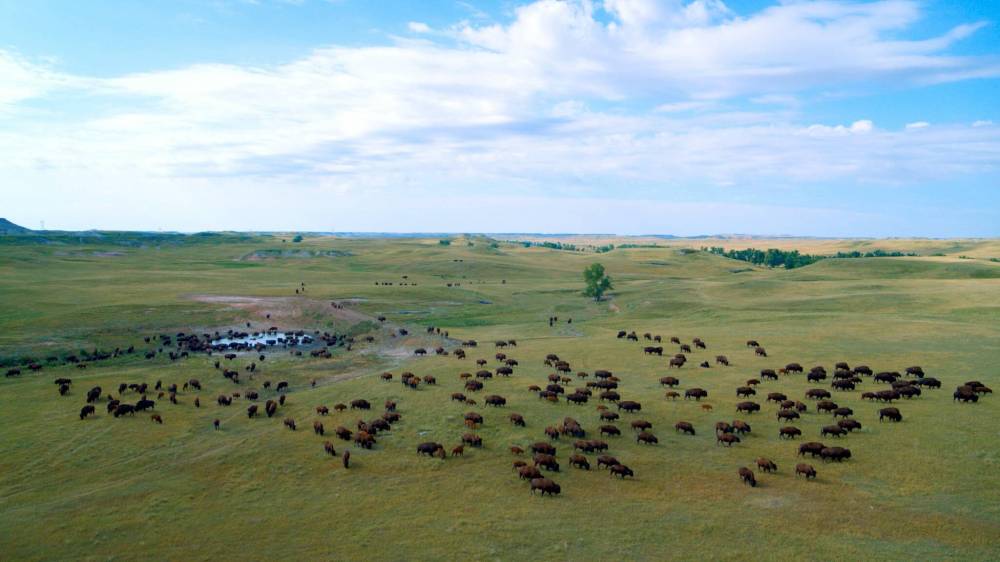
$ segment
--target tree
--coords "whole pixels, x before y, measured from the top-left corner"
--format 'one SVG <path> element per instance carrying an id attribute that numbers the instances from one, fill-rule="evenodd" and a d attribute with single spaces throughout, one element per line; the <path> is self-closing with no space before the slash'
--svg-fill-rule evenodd
<path id="1" fill-rule="evenodd" d="M 297 243 L 302 242 L 303 238 L 301 235 L 296 235 L 293 239 L 293 243 Z"/>
<path id="2" fill-rule="evenodd" d="M 439 245 L 446 246 L 450 246 L 451 242 L 451 240 L 447 239 L 443 239 L 439 240 Z"/>
<path id="3" fill-rule="evenodd" d="M 599 263 L 594 263 L 584 270 L 583 274 L 586 285 L 584 293 L 587 296 L 593 297 L 596 301 L 600 301 L 604 293 L 608 290 L 613 288 L 611 278 L 605 274 L 605 269 L 603 265 Z"/>

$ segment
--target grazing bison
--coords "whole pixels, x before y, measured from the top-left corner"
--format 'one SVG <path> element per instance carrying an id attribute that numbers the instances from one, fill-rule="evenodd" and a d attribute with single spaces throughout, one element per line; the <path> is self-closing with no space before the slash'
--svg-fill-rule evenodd
<path id="1" fill-rule="evenodd" d="M 825 461 L 832 461 L 840 462 L 851 458 L 851 450 L 841 447 L 824 447 L 819 453 L 819 457 Z"/>
<path id="2" fill-rule="evenodd" d="M 634 472 L 630 468 L 625 465 L 620 464 L 616 464 L 611 466 L 609 472 L 611 477 L 618 476 L 624 480 L 625 476 L 630 476 L 634 478 Z"/>
<path id="3" fill-rule="evenodd" d="M 258 410 L 258 406 L 256 404 L 252 405 L 251 405 L 247 408 L 247 412 L 248 418 L 254 418 L 257 414 Z"/>
<path id="4" fill-rule="evenodd" d="M 851 390 L 855 390 L 856 387 L 854 382 L 850 380 L 834 380 L 831 385 L 835 390 L 847 391 Z"/>
<path id="5" fill-rule="evenodd" d="M 559 485 L 550 479 L 546 478 L 535 478 L 531 480 L 530 491 L 533 495 L 536 490 L 540 491 L 542 496 L 548 494 L 551 496 L 557 495 L 561 493 L 561 489 Z"/>
<path id="6" fill-rule="evenodd" d="M 621 435 L 621 431 L 616 427 L 612 425 L 602 425 L 599 429 L 601 435 L 610 435 L 617 436 Z"/>
<path id="7" fill-rule="evenodd" d="M 850 417 L 854 413 L 852 409 L 847 407 L 837 407 L 833 412 L 834 418 L 841 417 L 845 418 Z"/>
<path id="8" fill-rule="evenodd" d="M 517 413 L 513 413 L 509 415 L 509 419 L 513 425 L 518 426 L 525 427 L 526 423 L 522 415 Z"/>
<path id="9" fill-rule="evenodd" d="M 777 465 L 772 461 L 768 459 L 761 457 L 762 458 L 757 458 L 755 462 L 759 469 L 766 473 L 775 472 L 777 471 Z"/>
<path id="10" fill-rule="evenodd" d="M 760 410 L 760 405 L 756 403 L 751 401 L 743 402 L 737 404 L 736 408 L 737 412 L 752 413 Z"/>
<path id="11" fill-rule="evenodd" d="M 706 390 L 699 388 L 693 388 L 685 391 L 684 396 L 685 400 L 693 398 L 697 401 L 708 396 L 708 392 Z"/>
<path id="12" fill-rule="evenodd" d="M 755 355 L 761 357 L 767 357 L 767 353 L 765 349 L 765 348 L 759 346 L 755 348 Z"/>
<path id="13" fill-rule="evenodd" d="M 662 386 L 666 386 L 672 388 L 679 385 L 680 381 L 675 377 L 667 376 L 668 377 L 663 377 L 658 380 Z"/>
<path id="14" fill-rule="evenodd" d="M 213 426 L 215 430 L 219 430 L 220 428 L 220 421 L 217 417 L 213 422 Z"/>
<path id="15" fill-rule="evenodd" d="M 675 431 L 676 431 L 691 435 L 695 435 L 696 434 L 694 426 L 689 422 L 683 421 L 679 421 L 675 423 Z"/>
<path id="16" fill-rule="evenodd" d="M 126 415 L 134 415 L 135 409 L 133 405 L 127 404 L 119 404 L 112 414 L 116 418 Z"/>
<path id="17" fill-rule="evenodd" d="M 776 416 L 778 420 L 782 420 L 789 421 L 800 417 L 799 413 L 793 410 L 785 409 L 779 411 Z"/>
<path id="18" fill-rule="evenodd" d="M 324 427 L 322 423 L 318 421 L 314 421 L 313 425 L 314 433 L 321 436 L 325 434 L 325 432 Z"/>
<path id="19" fill-rule="evenodd" d="M 746 434 L 751 432 L 751 426 L 745 422 L 740 420 L 734 420 L 732 423 L 732 427 L 733 433 Z"/>
<path id="20" fill-rule="evenodd" d="M 158 414 L 153 414 L 151 417 L 151 421 L 162 425 L 163 423 L 162 417 Z"/>
<path id="21" fill-rule="evenodd" d="M 753 472 L 749 468 L 745 467 L 741 467 L 738 471 L 739 478 L 745 485 L 749 485 L 751 487 L 756 487 L 757 483 Z"/>
<path id="22" fill-rule="evenodd" d="M 331 456 L 336 457 L 337 455 L 334 444 L 329 441 L 325 441 L 324 446 L 324 451 Z"/>
<path id="23" fill-rule="evenodd" d="M 370 403 L 366 400 L 362 399 L 351 400 L 350 407 L 352 410 L 357 409 L 369 410 L 371 407 Z"/>
<path id="24" fill-rule="evenodd" d="M 826 447 L 822 443 L 816 442 L 808 442 L 800 445 L 798 451 L 798 456 L 804 456 L 805 454 L 809 454 L 814 457 L 819 456 L 821 451 Z"/>
<path id="25" fill-rule="evenodd" d="M 489 395 L 484 399 L 485 405 L 497 407 L 505 406 L 507 401 L 504 397 L 497 395 Z"/>
<path id="26" fill-rule="evenodd" d="M 834 402 L 825 400 L 819 402 L 816 407 L 817 411 L 829 413 L 835 411 L 839 406 Z"/>
<path id="27" fill-rule="evenodd" d="M 588 461 L 585 456 L 578 454 L 574 454 L 569 458 L 569 462 L 571 466 L 581 469 L 586 470 L 590 470 L 590 465 Z"/>
<path id="28" fill-rule="evenodd" d="M 732 444 L 741 442 L 740 438 L 735 435 L 731 433 L 721 433 L 717 435 L 717 444 L 724 444 L 727 446 L 732 446 Z"/>
<path id="29" fill-rule="evenodd" d="M 619 410 L 624 410 L 629 413 L 641 411 L 642 408 L 640 403 L 633 401 L 622 401 L 617 404 Z"/>
<path id="30" fill-rule="evenodd" d="M 630 423 L 632 430 L 638 430 L 643 431 L 651 429 L 654 426 L 649 421 L 645 420 L 635 420 Z"/>
<path id="31" fill-rule="evenodd" d="M 560 467 L 554 455 L 542 453 L 536 453 L 533 457 L 533 461 L 536 466 L 540 466 L 549 471 L 560 472 Z"/>
<path id="32" fill-rule="evenodd" d="M 290 418 L 285 418 L 283 421 L 283 425 L 293 431 L 297 430 L 296 429 L 296 424 L 294 420 L 295 419 L 288 417 Z"/>
<path id="33" fill-rule="evenodd" d="M 556 455 L 556 448 L 552 445 L 548 443 L 544 442 L 536 442 L 528 448 L 534 453 L 538 453 L 550 455 Z"/>
<path id="34" fill-rule="evenodd" d="M 658 444 L 658 439 L 655 435 L 647 431 L 643 431 L 638 434 L 636 439 L 637 443 L 648 444 Z"/>
<path id="35" fill-rule="evenodd" d="M 86 417 L 95 413 L 95 407 L 91 404 L 87 404 L 81 408 L 79 416 L 81 420 L 84 420 Z"/>
<path id="36" fill-rule="evenodd" d="M 540 470 L 537 466 L 526 465 L 523 461 L 515 461 L 516 470 L 520 479 L 525 480 L 531 480 L 537 478 L 541 478 L 542 474 Z M 520 462 L 520 466 L 516 465 Z"/>
<path id="37" fill-rule="evenodd" d="M 786 426 L 779 429 L 779 438 L 793 439 L 797 436 L 799 436 L 802 434 L 801 430 L 793 426 Z"/>
<path id="38" fill-rule="evenodd" d="M 847 430 L 846 430 L 838 425 L 831 425 L 825 426 L 821 429 L 821 436 L 829 436 L 840 437 L 847 434 Z"/>
<path id="39" fill-rule="evenodd" d="M 736 388 L 736 393 L 737 397 L 746 398 L 751 396 L 756 395 L 756 390 L 748 386 L 745 386 Z"/>
<path id="40" fill-rule="evenodd" d="M 850 432 L 862 429 L 862 424 L 856 420 L 850 419 L 842 419 L 837 422 L 838 426 Z"/>
<path id="41" fill-rule="evenodd" d="M 816 479 L 816 471 L 811 465 L 803 463 L 798 463 L 795 468 L 795 476 L 803 475 L 807 479 Z"/>
<path id="42" fill-rule="evenodd" d="M 600 455 L 597 459 L 597 464 L 598 468 L 605 467 L 609 468 L 615 465 L 620 464 L 616 458 L 612 456 L 608 455 Z"/>
<path id="43" fill-rule="evenodd" d="M 482 438 L 477 435 L 469 433 L 464 433 L 461 439 L 463 444 L 468 444 L 474 447 L 482 447 Z"/>
<path id="44" fill-rule="evenodd" d="M 902 416 L 900 412 L 897 408 L 893 407 L 887 407 L 879 410 L 879 422 L 883 421 L 884 419 L 888 419 L 894 422 L 899 422 L 902 420 Z"/>

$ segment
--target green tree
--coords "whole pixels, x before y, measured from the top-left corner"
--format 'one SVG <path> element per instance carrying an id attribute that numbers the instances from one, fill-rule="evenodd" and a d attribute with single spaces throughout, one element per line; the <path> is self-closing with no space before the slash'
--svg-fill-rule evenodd
<path id="1" fill-rule="evenodd" d="M 293 238 L 293 242 L 296 243 L 302 242 L 303 238 L 301 235 L 297 235 Z"/>
<path id="2" fill-rule="evenodd" d="M 611 278 L 606 275 L 604 266 L 599 263 L 594 263 L 584 270 L 583 274 L 586 284 L 586 288 L 584 292 L 585 296 L 593 297 L 596 301 L 600 301 L 604 293 L 608 290 L 613 288 Z"/>
<path id="3" fill-rule="evenodd" d="M 439 245 L 446 246 L 450 246 L 451 244 L 451 240 L 447 239 L 443 239 L 439 240 Z"/>

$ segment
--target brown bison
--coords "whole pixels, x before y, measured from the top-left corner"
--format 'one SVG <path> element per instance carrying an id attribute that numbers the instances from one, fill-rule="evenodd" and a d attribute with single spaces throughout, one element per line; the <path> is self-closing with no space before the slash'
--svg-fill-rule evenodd
<path id="1" fill-rule="evenodd" d="M 697 401 L 708 396 L 708 392 L 703 389 L 699 388 L 693 388 L 685 391 L 684 397 L 687 401 L 687 399 L 693 398 Z"/>
<path id="2" fill-rule="evenodd" d="M 590 465 L 588 461 L 585 456 L 578 454 L 574 454 L 569 458 L 569 462 L 571 466 L 581 469 L 586 470 L 590 470 Z"/>
<path id="3" fill-rule="evenodd" d="M 695 429 L 693 425 L 689 422 L 683 421 L 678 421 L 674 426 L 676 431 L 691 435 L 695 435 Z"/>
<path id="4" fill-rule="evenodd" d="M 897 408 L 893 407 L 887 407 L 879 410 L 879 422 L 883 421 L 884 419 L 888 419 L 894 422 L 899 422 L 902 420 L 902 416 L 900 412 Z"/>
<path id="5" fill-rule="evenodd" d="M 717 435 L 717 444 L 724 444 L 727 446 L 732 446 L 732 444 L 741 442 L 740 438 L 735 435 L 731 433 L 721 433 Z"/>
<path id="6" fill-rule="evenodd" d="M 795 468 L 795 476 L 803 475 L 807 479 L 816 479 L 816 471 L 811 465 L 803 463 L 798 463 Z"/>
<path id="7" fill-rule="evenodd" d="M 95 413 L 95 407 L 91 404 L 87 404 L 81 408 L 79 415 L 80 419 L 83 420 L 88 416 Z"/>
<path id="8" fill-rule="evenodd" d="M 841 447 L 824 447 L 819 453 L 820 458 L 826 461 L 832 461 L 840 462 L 851 458 L 851 450 Z"/>
<path id="9" fill-rule="evenodd" d="M 611 465 L 609 473 L 611 477 L 618 476 L 624 480 L 625 476 L 630 476 L 634 478 L 634 472 L 630 468 L 625 465 L 620 464 L 616 464 L 612 466 Z"/>
<path id="10" fill-rule="evenodd" d="M 741 467 L 738 471 L 739 478 L 745 485 L 749 485 L 751 487 L 756 487 L 757 483 L 753 472 L 749 468 L 745 467 Z"/>
<path id="11" fill-rule="evenodd" d="M 557 495 L 561 493 L 561 489 L 559 485 L 550 479 L 546 478 L 535 478 L 531 480 L 530 491 L 533 495 L 536 490 L 540 491 L 542 496 L 548 494 L 551 496 Z"/>
<path id="12" fill-rule="evenodd" d="M 519 478 L 523 480 L 531 480 L 543 477 L 539 467 L 522 464 L 522 466 L 516 468 Z M 523 463 L 523 461 L 514 461 L 519 462 Z"/>
<path id="13" fill-rule="evenodd" d="M 798 449 L 798 455 L 803 456 L 806 454 L 810 454 L 811 456 L 816 457 L 820 455 L 820 452 L 826 447 L 822 443 L 816 442 L 808 442 L 800 445 Z"/>
<path id="14" fill-rule="evenodd" d="M 779 429 L 779 438 L 793 439 L 798 436 L 802 434 L 801 430 L 793 426 L 786 426 Z"/>
<path id="15" fill-rule="evenodd" d="M 772 461 L 766 458 L 760 457 L 755 462 L 759 469 L 766 473 L 775 472 L 777 471 L 777 465 Z"/>
<path id="16" fill-rule="evenodd" d="M 646 431 L 642 431 L 638 434 L 636 439 L 637 443 L 648 444 L 658 444 L 658 439 L 655 435 L 650 432 Z"/>

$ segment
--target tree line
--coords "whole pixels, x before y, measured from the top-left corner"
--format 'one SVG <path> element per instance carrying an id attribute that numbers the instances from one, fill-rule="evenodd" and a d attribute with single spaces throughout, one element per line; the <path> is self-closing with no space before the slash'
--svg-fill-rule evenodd
<path id="1" fill-rule="evenodd" d="M 771 248 L 764 250 L 749 248 L 741 250 L 726 250 L 721 247 L 702 247 L 702 251 L 754 264 L 775 268 L 791 269 L 806 266 L 826 258 L 858 258 L 915 256 L 915 253 L 907 253 L 896 251 L 887 251 L 878 249 L 866 252 L 855 251 L 845 252 L 839 252 L 831 256 L 804 254 L 796 250 L 787 251 Z"/>

